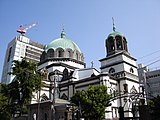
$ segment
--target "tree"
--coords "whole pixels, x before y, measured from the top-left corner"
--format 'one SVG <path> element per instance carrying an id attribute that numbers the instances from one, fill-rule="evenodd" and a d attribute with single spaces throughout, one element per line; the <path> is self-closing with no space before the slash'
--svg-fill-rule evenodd
<path id="1" fill-rule="evenodd" d="M 37 67 L 35 63 L 31 62 L 28 62 L 24 59 L 21 60 L 23 61 L 16 61 L 18 60 L 13 61 L 13 71 L 10 73 L 9 74 L 15 75 L 15 79 L 9 84 L 8 85 L 8 94 L 10 104 L 14 106 L 14 111 L 12 112 L 19 111 L 21 116 L 21 113 L 26 112 L 26 105 L 30 103 L 33 96 L 33 92 L 38 91 L 41 89 L 42 85 L 43 85 L 42 80 L 43 79 L 41 75 L 37 70 L 36 72 Z M 14 114 L 13 112 L 12 114 Z"/>
<path id="2" fill-rule="evenodd" d="M 10 120 L 11 117 L 10 106 L 8 103 L 9 103 L 9 101 L 8 97 L 4 95 L 5 92 L 7 88 L 7 85 L 3 84 L 0 84 L 0 118 L 3 120 Z"/>
<path id="3" fill-rule="evenodd" d="M 85 91 L 77 91 L 71 99 L 71 102 L 75 104 L 75 105 L 79 107 L 81 115 L 87 119 L 92 120 L 100 120 L 104 119 L 105 115 L 105 111 L 106 107 L 110 106 L 111 105 L 109 99 L 110 101 L 111 97 L 107 92 L 107 88 L 105 86 L 101 85 L 96 87 L 92 86 L 89 86 L 87 90 Z"/>
<path id="4" fill-rule="evenodd" d="M 158 97 L 154 97 L 149 101 L 148 106 L 149 104 L 149 108 L 151 115 L 152 119 L 155 120 L 159 120 L 160 118 L 160 96 L 156 96 Z"/>

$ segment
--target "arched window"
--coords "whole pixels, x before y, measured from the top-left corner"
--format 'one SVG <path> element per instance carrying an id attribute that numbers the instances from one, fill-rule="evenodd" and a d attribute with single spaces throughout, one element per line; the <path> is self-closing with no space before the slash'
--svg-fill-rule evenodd
<path id="1" fill-rule="evenodd" d="M 66 53 L 66 57 L 71 58 L 72 58 L 73 53 L 71 49 L 67 49 Z"/>
<path id="2" fill-rule="evenodd" d="M 115 72 L 115 69 L 114 68 L 110 68 L 109 71 L 110 75 L 111 74 Z"/>
<path id="3" fill-rule="evenodd" d="M 117 36 L 115 37 L 116 41 L 116 45 L 118 50 L 121 50 L 122 48 L 122 44 L 121 39 L 123 39 L 119 36 Z"/>
<path id="4" fill-rule="evenodd" d="M 113 37 L 109 37 L 111 38 L 108 38 L 108 43 L 107 47 L 109 48 L 109 52 L 115 50 L 114 41 Z"/>
<path id="5" fill-rule="evenodd" d="M 40 61 L 41 61 L 45 60 L 46 56 L 46 54 L 44 50 L 40 57 Z"/>
<path id="6" fill-rule="evenodd" d="M 84 58 L 82 53 L 81 56 L 81 61 L 84 61 Z"/>
<path id="7" fill-rule="evenodd" d="M 69 78 L 69 73 L 67 68 L 66 67 L 63 71 L 63 75 L 62 80 L 65 80 Z"/>
<path id="8" fill-rule="evenodd" d="M 76 59 L 79 60 L 79 56 L 77 52 L 76 55 Z"/>
<path id="9" fill-rule="evenodd" d="M 57 51 L 57 57 L 64 57 L 64 50 L 62 48 L 58 48 Z"/>
<path id="10" fill-rule="evenodd" d="M 124 89 L 124 93 L 128 93 L 128 84 L 124 83 L 126 84 L 123 84 Z"/>
<path id="11" fill-rule="evenodd" d="M 123 41 L 124 49 L 125 50 L 128 52 L 127 43 L 126 39 L 127 38 L 123 37 Z"/>
<path id="12" fill-rule="evenodd" d="M 53 49 L 49 49 L 47 53 L 47 57 L 50 58 L 54 57 L 54 50 Z"/>
<path id="13" fill-rule="evenodd" d="M 130 69 L 131 74 L 132 73 L 134 73 L 134 71 L 132 67 Z"/>

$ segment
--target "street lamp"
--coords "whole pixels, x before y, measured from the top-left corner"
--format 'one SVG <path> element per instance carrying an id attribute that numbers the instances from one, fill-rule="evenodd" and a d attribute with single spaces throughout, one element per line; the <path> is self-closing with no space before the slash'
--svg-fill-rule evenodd
<path id="1" fill-rule="evenodd" d="M 56 83 L 58 79 L 57 72 L 56 71 L 54 72 L 49 73 L 49 77 L 48 77 L 51 83 L 50 86 L 51 84 L 50 89 L 51 87 L 50 92 L 52 94 L 53 98 L 52 99 L 52 103 L 51 108 L 52 112 L 51 116 L 52 120 L 55 120 L 55 101 L 56 91 L 56 87 L 57 87 Z M 51 79 L 51 77 L 53 74 L 53 79 Z M 52 92 L 53 89 L 53 94 Z"/>

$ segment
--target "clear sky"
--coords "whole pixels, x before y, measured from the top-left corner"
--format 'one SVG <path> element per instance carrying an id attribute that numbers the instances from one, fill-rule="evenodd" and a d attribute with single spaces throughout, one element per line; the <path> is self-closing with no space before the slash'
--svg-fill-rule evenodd
<path id="1" fill-rule="evenodd" d="M 6 50 L 8 44 L 14 37 L 18 35 L 16 31 L 19 27 L 20 24 L 29 25 L 38 22 L 37 26 L 27 31 L 26 36 L 32 40 L 44 44 L 49 44 L 53 40 L 60 37 L 61 30 L 63 25 L 68 39 L 70 39 L 76 43 L 84 54 L 87 67 L 91 67 L 91 61 L 93 61 L 96 68 L 99 69 L 100 65 L 99 59 L 106 57 L 105 40 L 107 38 L 108 34 L 112 32 L 112 16 L 115 20 L 116 30 L 122 33 L 126 36 L 128 43 L 128 48 L 130 53 L 133 57 L 137 58 L 137 63 L 141 63 L 148 64 L 160 59 L 160 0 L 0 0 L 0 56 L 1 60 L 0 65 L 0 76 L 1 78 L 3 64 Z M 156 64 L 149 66 L 151 68 L 160 66 L 160 62 L 156 62 Z M 150 55 L 148 54 L 155 52 L 154 54 Z M 146 55 L 150 56 L 144 57 Z"/>

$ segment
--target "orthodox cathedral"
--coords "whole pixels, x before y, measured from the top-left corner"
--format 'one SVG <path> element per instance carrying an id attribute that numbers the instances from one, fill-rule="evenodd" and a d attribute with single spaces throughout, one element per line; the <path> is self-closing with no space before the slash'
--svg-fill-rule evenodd
<path id="1" fill-rule="evenodd" d="M 28 106 L 29 110 L 29 119 L 36 119 L 39 115 L 41 117 L 37 119 L 51 120 L 52 119 L 60 120 L 63 119 L 69 120 L 73 119 L 71 105 L 69 101 L 76 91 L 79 90 L 85 91 L 89 85 L 96 86 L 100 85 L 104 85 L 108 88 L 108 92 L 114 99 L 111 100 L 112 105 L 106 108 L 105 118 L 108 120 L 118 119 L 120 117 L 119 113 L 119 109 L 123 109 L 125 118 L 126 117 L 138 116 L 138 113 L 132 113 L 132 108 L 137 104 L 138 98 L 135 97 L 139 92 L 139 82 L 136 61 L 136 59 L 132 57 L 128 51 L 127 40 L 125 36 L 121 33 L 116 31 L 115 25 L 113 23 L 113 32 L 109 34 L 105 40 L 106 54 L 103 58 L 99 60 L 101 64 L 100 71 L 93 67 L 87 68 L 84 60 L 84 56 L 78 45 L 68 38 L 63 28 L 59 38 L 54 40 L 47 45 L 45 47 L 40 58 L 40 61 L 38 65 L 38 70 L 42 72 L 45 76 L 45 79 L 43 81 L 45 84 L 41 91 L 34 93 L 34 97 L 32 101 L 31 105 Z"/>

